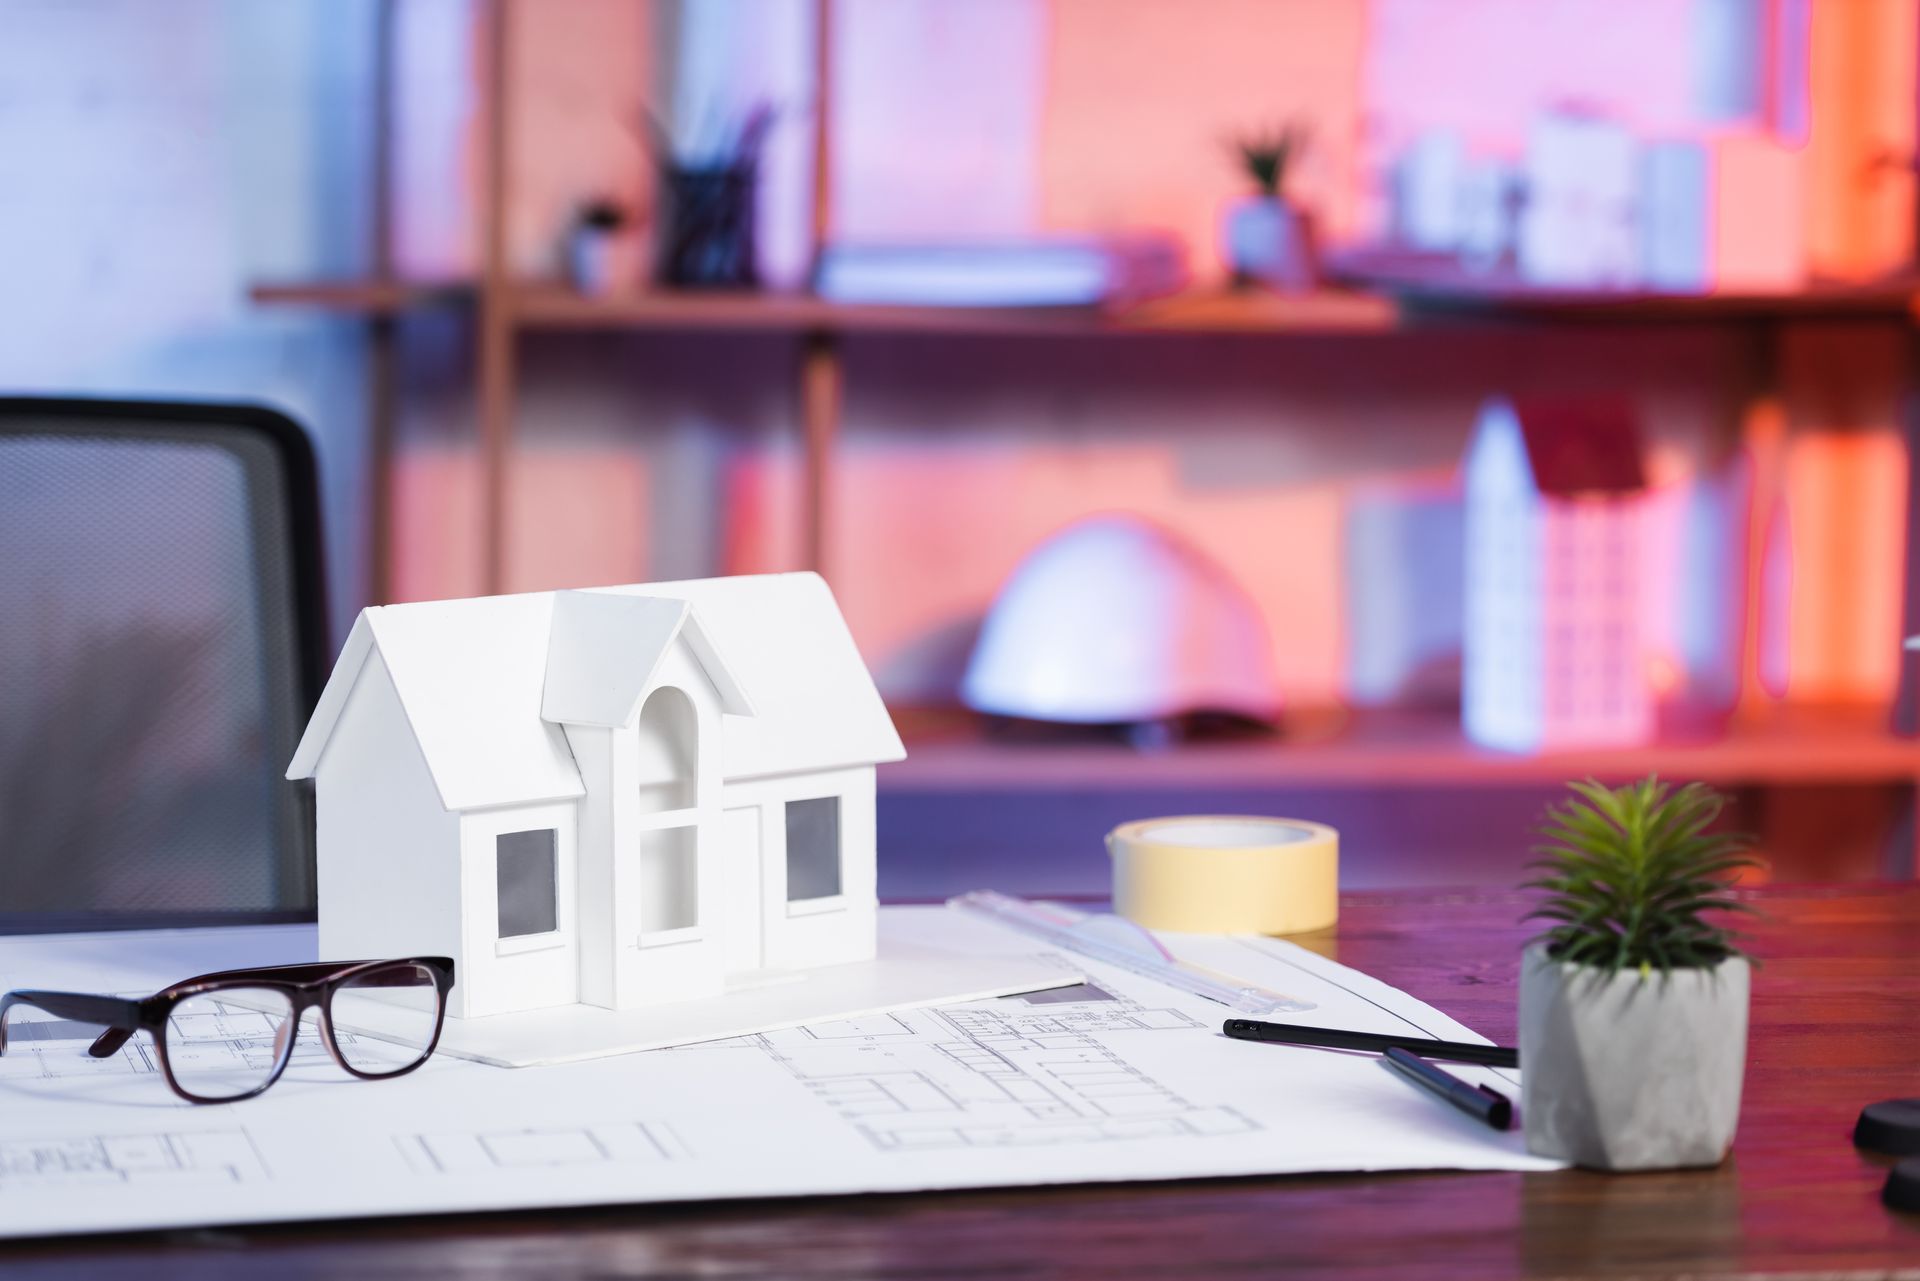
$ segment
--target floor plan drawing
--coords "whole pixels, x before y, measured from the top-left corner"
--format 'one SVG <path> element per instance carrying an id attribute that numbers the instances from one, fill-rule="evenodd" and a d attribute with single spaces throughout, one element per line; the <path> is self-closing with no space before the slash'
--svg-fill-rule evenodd
<path id="1" fill-rule="evenodd" d="M 683 1159 L 690 1154 L 673 1128 L 661 1122 L 636 1122 L 624 1124 L 514 1129 L 401 1136 L 396 1141 L 409 1166 L 420 1174 L 460 1174 L 602 1164 L 656 1163 Z"/>
<path id="2" fill-rule="evenodd" d="M 0 1082 L 154 1072 L 159 1070 L 152 1042 L 143 1034 L 129 1039 L 119 1051 L 103 1059 L 92 1058 L 86 1051 L 103 1030 L 97 1025 L 69 1020 L 35 1016 L 15 1010 L 9 1016 L 7 1053 L 0 1057 Z M 169 1033 L 169 1049 L 177 1066 L 190 1072 L 194 1067 L 244 1067 L 263 1072 L 272 1062 L 276 1024 L 260 1011 L 216 1001 L 214 1010 L 176 1019 Z M 310 1020 L 294 1043 L 288 1068 L 331 1062 Z M 352 1032 L 336 1032 L 343 1047 L 363 1044 Z"/>
<path id="3" fill-rule="evenodd" d="M 181 1133 L 0 1139 L 0 1196 L 30 1188 L 49 1189 L 113 1186 L 151 1186 L 199 1183 L 230 1184 L 265 1179 L 267 1171 L 244 1129 Z"/>
<path id="4" fill-rule="evenodd" d="M 131 1037 L 117 1053 L 103 1059 L 93 1058 L 85 1051 L 103 1030 L 95 1025 L 59 1019 L 25 1017 L 16 1010 L 9 1019 L 7 1053 L 0 1057 L 0 1079 L 12 1081 L 153 1072 L 158 1070 L 151 1044 L 144 1036 Z"/>
<path id="5" fill-rule="evenodd" d="M 1232 1108 L 1196 1104 L 1128 1061 L 1104 1039 L 1111 1034 L 1193 1030 L 1202 1024 L 1179 1010 L 1148 1007 L 1095 986 L 1081 985 L 1070 1000 L 1013 997 L 970 1005 L 916 1010 L 813 1025 L 717 1043 L 730 1048 L 753 1048 L 769 1055 L 881 1151 L 1010 1146 L 1147 1138 L 1193 1138 L 1257 1130 L 1259 1125 Z"/>

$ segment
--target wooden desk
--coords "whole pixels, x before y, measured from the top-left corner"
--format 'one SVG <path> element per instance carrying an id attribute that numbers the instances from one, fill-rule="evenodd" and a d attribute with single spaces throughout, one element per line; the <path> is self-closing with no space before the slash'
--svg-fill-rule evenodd
<path id="1" fill-rule="evenodd" d="M 1755 948 L 1766 964 L 1756 977 L 1747 1093 L 1735 1155 L 1718 1171 L 1640 1176 L 1483 1174 L 1309 1177 L 678 1206 L 211 1231 L 0 1246 L 0 1276 L 214 1280 L 218 1278 L 694 1276 L 971 1277 L 992 1275 L 1169 1278 L 1335 1272 L 1343 1277 L 1920 1276 L 1920 1218 L 1892 1215 L 1877 1202 L 1885 1163 L 1853 1150 L 1849 1130 L 1860 1103 L 1920 1091 L 1920 886 L 1767 891 Z M 1519 900 L 1505 896 L 1367 895 L 1348 901 L 1340 930 L 1312 945 L 1437 1004 L 1498 1040 L 1513 1037 Z"/>

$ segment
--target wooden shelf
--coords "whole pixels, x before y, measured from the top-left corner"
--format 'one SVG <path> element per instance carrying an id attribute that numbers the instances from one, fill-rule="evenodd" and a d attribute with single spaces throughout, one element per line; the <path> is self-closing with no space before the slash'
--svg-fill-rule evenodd
<path id="1" fill-rule="evenodd" d="M 470 304 L 476 292 L 471 284 L 460 282 L 426 283 L 368 280 L 270 282 L 255 285 L 249 291 L 250 301 L 265 305 L 297 306 L 374 316 L 395 315 L 414 311 Z"/>
<path id="2" fill-rule="evenodd" d="M 842 304 L 802 294 L 646 291 L 591 297 L 558 286 L 518 285 L 504 294 L 511 324 L 528 329 L 859 334 L 906 333 L 1048 336 L 1187 334 L 1291 334 L 1356 335 L 1387 333 L 1424 321 L 1580 321 L 1642 323 L 1821 320 L 1914 320 L 1920 305 L 1920 278 L 1903 276 L 1869 284 L 1816 284 L 1792 293 L 1677 294 L 1627 290 L 1560 290 L 1450 267 L 1385 270 L 1348 265 L 1339 276 L 1354 288 L 1291 296 L 1256 290 L 1194 291 L 1127 307 L 989 308 Z M 249 290 L 253 302 L 381 316 L 471 304 L 479 291 L 467 282 L 424 283 L 342 280 L 262 283 Z"/>
<path id="3" fill-rule="evenodd" d="M 1399 312 L 1391 301 L 1376 295 L 1337 292 L 1289 297 L 1260 292 L 1195 292 L 1124 308 L 1063 307 L 989 308 L 842 304 L 806 295 L 701 293 L 644 293 L 590 297 L 562 289 L 529 288 L 515 292 L 512 308 L 519 325 L 536 328 L 714 329 L 841 334 L 909 333 L 1053 336 L 1197 333 L 1380 333 L 1397 328 Z"/>
<path id="4" fill-rule="evenodd" d="M 591 296 L 555 286 L 518 286 L 503 295 L 510 323 L 521 329 L 677 331 L 724 331 L 805 334 L 929 333 L 943 335 L 1073 336 L 1117 334 L 1344 334 L 1389 332 L 1398 327 L 1398 308 L 1391 300 L 1376 294 L 1336 291 L 1288 297 L 1263 291 L 1197 291 L 1124 308 L 1063 307 L 989 308 L 841 304 L 803 294 L 651 291 Z M 350 280 L 264 284 L 251 289 L 251 299 L 260 304 L 305 306 L 376 316 L 472 302 L 476 288 L 462 283 L 426 284 Z"/>
<path id="5" fill-rule="evenodd" d="M 1410 320 L 1453 317 L 1465 319 L 1533 321 L 1570 320 L 1654 323 L 1868 319 L 1912 321 L 1920 294 L 1920 277 L 1906 274 L 1868 283 L 1816 282 L 1793 292 L 1674 293 L 1629 289 L 1556 289 L 1533 284 L 1512 273 L 1475 273 L 1452 261 L 1377 254 L 1360 249 L 1335 257 L 1332 274 L 1347 286 L 1387 294 L 1403 304 Z"/>
<path id="6" fill-rule="evenodd" d="M 1677 780 L 1703 780 L 1721 785 L 1920 783 L 1920 743 L 1892 735 L 1882 709 L 1784 709 L 1765 720 L 1736 725 L 1717 736 L 1634 748 L 1516 755 L 1486 750 L 1464 741 L 1455 718 L 1436 715 L 1302 711 L 1287 715 L 1281 735 L 1190 744 L 1147 753 L 1117 743 L 1021 741 L 989 737 L 978 718 L 964 713 L 899 713 L 909 756 L 880 770 L 880 787 L 895 793 L 1163 788 L 1551 786 L 1586 775 L 1616 782 L 1653 772 Z"/>

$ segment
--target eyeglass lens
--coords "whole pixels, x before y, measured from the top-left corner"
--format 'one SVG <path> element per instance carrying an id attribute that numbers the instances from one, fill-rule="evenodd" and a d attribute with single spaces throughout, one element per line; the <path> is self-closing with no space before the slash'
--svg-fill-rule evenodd
<path id="1" fill-rule="evenodd" d="M 397 1073 L 420 1063 L 435 1042 L 441 1015 L 441 998 L 432 970 L 414 963 L 398 963 L 362 972 L 342 982 L 332 993 L 330 1011 L 337 1047 L 343 1061 L 358 1072 L 375 1076 Z"/>
<path id="2" fill-rule="evenodd" d="M 190 996 L 174 1004 L 165 1027 L 167 1066 L 180 1089 L 200 1099 L 215 1101 L 252 1094 L 270 1081 L 286 1057 L 297 1031 L 291 999 L 278 989 L 236 986 Z"/>

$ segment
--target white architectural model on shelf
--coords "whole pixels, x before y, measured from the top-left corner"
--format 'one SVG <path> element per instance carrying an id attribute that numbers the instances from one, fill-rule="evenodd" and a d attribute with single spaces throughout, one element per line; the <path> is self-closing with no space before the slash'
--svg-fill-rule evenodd
<path id="1" fill-rule="evenodd" d="M 328 958 L 447 954 L 457 967 L 448 1015 L 462 1019 L 579 1004 L 616 1011 L 721 994 L 738 975 L 872 960 L 876 949 L 875 764 L 902 759 L 905 751 L 826 584 L 815 574 L 780 574 L 373 607 L 359 616 L 287 774 L 316 780 L 320 954 Z"/>
<path id="2" fill-rule="evenodd" d="M 1640 744 L 1654 735 L 1655 709 L 1641 624 L 1643 477 L 1637 426 L 1629 406 L 1613 400 L 1550 403 L 1496 399 L 1484 406 L 1465 460 L 1465 592 L 1462 689 L 1463 729 L 1470 741 L 1514 752 Z"/>

